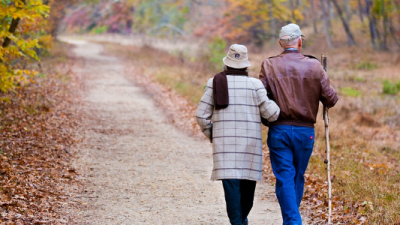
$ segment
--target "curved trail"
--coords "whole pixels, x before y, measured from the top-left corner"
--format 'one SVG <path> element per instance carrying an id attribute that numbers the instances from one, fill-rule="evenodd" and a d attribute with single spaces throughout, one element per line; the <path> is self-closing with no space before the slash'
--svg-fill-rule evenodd
<path id="1" fill-rule="evenodd" d="M 77 45 L 73 52 L 84 61 L 81 67 L 75 67 L 74 72 L 80 76 L 84 83 L 82 110 L 91 116 L 85 122 L 80 133 L 85 139 L 76 150 L 77 159 L 74 166 L 83 177 L 85 186 L 82 193 L 76 193 L 74 200 L 86 206 L 82 210 L 69 210 L 72 217 L 71 224 L 229 224 L 226 214 L 222 183 L 210 181 L 212 165 L 211 146 L 207 141 L 199 141 L 181 132 L 167 121 L 163 113 L 141 87 L 136 86 L 125 78 L 124 65 L 116 58 L 103 55 L 101 45 L 80 41 L 64 40 Z M 249 217 L 249 224 L 282 224 L 279 207 L 275 199 L 272 186 L 260 181 L 257 187 L 254 207 Z"/>

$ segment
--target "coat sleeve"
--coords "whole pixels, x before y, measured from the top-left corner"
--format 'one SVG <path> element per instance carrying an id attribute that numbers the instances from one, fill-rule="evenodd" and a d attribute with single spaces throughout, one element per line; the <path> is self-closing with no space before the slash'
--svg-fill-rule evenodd
<path id="1" fill-rule="evenodd" d="M 267 81 L 266 77 L 265 64 L 265 60 L 261 65 L 261 69 L 259 75 L 259 80 L 261 81 L 265 88 L 267 88 Z"/>
<path id="2" fill-rule="evenodd" d="M 273 122 L 277 120 L 279 116 L 280 112 L 280 109 L 278 105 L 273 101 L 268 98 L 266 89 L 265 88 L 261 82 L 257 80 L 255 84 L 256 91 L 257 93 L 258 103 L 260 111 L 261 117 L 268 120 L 269 122 Z"/>
<path id="3" fill-rule="evenodd" d="M 271 92 L 268 92 L 268 90 L 271 90 L 267 79 L 267 73 L 269 72 L 267 66 L 266 66 L 268 59 L 265 59 L 261 65 L 261 69 L 259 75 L 259 80 L 260 80 L 267 91 L 267 95 L 269 99 L 274 99 L 274 98 Z"/>
<path id="4" fill-rule="evenodd" d="M 211 141 L 212 137 L 212 125 L 211 120 L 213 113 L 214 108 L 213 89 L 213 78 L 211 78 L 207 83 L 207 85 L 196 112 L 196 116 L 197 122 L 199 125 L 204 135 Z"/>
<path id="5" fill-rule="evenodd" d="M 323 105 L 329 108 L 333 107 L 337 102 L 338 101 L 338 97 L 336 92 L 334 88 L 331 86 L 330 81 L 328 77 L 326 72 L 321 68 L 322 73 L 321 82 L 320 80 L 321 90 L 320 101 L 321 101 Z"/>

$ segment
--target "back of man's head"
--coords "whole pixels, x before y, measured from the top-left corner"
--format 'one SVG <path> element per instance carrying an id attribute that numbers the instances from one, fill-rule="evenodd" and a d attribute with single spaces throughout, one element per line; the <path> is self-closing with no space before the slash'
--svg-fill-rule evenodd
<path id="1" fill-rule="evenodd" d="M 300 27 L 296 24 L 291 23 L 281 28 L 281 30 L 279 36 L 279 41 L 281 45 L 283 48 L 294 47 L 299 47 L 298 45 L 301 38 L 302 37 L 304 37 L 303 33 L 301 32 Z"/>

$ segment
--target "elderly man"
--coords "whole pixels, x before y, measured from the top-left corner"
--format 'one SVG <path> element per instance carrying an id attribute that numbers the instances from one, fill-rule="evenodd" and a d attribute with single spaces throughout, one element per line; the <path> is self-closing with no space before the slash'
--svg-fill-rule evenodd
<path id="1" fill-rule="evenodd" d="M 262 174 L 262 149 L 261 126 L 261 116 L 271 122 L 277 119 L 280 111 L 276 103 L 268 99 L 266 91 L 261 82 L 255 78 L 249 77 L 246 70 L 250 65 L 247 54 L 247 48 L 242 45 L 235 44 L 230 47 L 228 54 L 223 60 L 225 67 L 224 71 L 216 75 L 208 81 L 205 91 L 196 113 L 197 121 L 203 133 L 213 143 L 213 165 L 211 180 L 222 180 L 225 196 L 228 217 L 231 224 L 238 225 L 247 224 L 247 217 L 253 205 L 254 194 L 257 181 L 261 180 Z"/>
<path id="2" fill-rule="evenodd" d="M 320 63 L 315 57 L 300 54 L 303 42 L 302 38 L 303 36 L 299 26 L 295 24 L 288 24 L 282 28 L 279 37 L 279 41 L 280 45 L 284 50 L 280 55 L 271 57 L 267 59 L 262 63 L 261 70 L 259 77 L 263 83 L 268 93 L 268 97 L 277 103 L 281 111 L 278 120 L 270 124 L 267 143 L 270 153 L 270 158 L 273 171 L 276 177 L 276 193 L 281 209 L 284 225 L 302 224 L 299 208 L 303 196 L 304 180 L 304 176 L 313 148 L 315 138 L 314 127 L 319 106 L 319 100 L 325 106 L 329 108 L 334 106 L 338 100 L 337 95 Z"/>

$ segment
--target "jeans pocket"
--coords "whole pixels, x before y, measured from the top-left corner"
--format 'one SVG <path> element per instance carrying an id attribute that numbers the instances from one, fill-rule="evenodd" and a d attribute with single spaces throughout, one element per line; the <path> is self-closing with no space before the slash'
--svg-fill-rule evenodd
<path id="1" fill-rule="evenodd" d="M 269 148 L 275 148 L 273 149 L 284 148 L 285 146 L 285 136 L 284 138 L 285 132 L 269 132 L 268 135 L 267 144 Z"/>
<path id="2" fill-rule="evenodd" d="M 300 134 L 302 135 L 302 148 L 306 150 L 313 149 L 313 147 L 315 140 L 315 132 L 308 132 Z"/>

